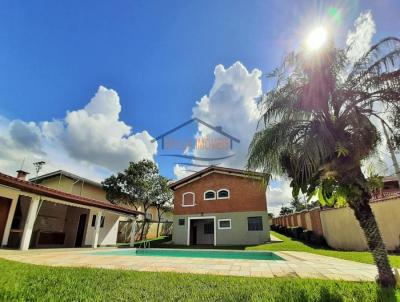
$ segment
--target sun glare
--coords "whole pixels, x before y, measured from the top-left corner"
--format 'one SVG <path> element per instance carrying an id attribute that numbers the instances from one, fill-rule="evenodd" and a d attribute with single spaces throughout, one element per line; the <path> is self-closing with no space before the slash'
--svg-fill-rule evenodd
<path id="1" fill-rule="evenodd" d="M 311 32 L 308 36 L 306 41 L 307 47 L 311 50 L 317 50 L 319 49 L 326 43 L 328 36 L 327 30 L 324 27 L 320 26 L 311 31 Z"/>

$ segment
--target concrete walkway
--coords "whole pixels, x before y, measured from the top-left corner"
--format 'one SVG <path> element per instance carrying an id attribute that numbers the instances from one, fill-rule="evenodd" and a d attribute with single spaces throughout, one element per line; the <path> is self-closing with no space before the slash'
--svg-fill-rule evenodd
<path id="1" fill-rule="evenodd" d="M 27 263 L 52 266 L 84 267 L 116 269 L 129 269 L 139 271 L 168 272 L 241 276 L 274 277 L 293 277 L 327 279 L 357 281 L 374 281 L 377 274 L 375 266 L 303 252 L 283 251 L 274 253 L 286 260 L 255 260 L 184 258 L 146 256 L 138 256 L 92 255 L 97 251 L 113 250 L 113 248 L 108 249 L 102 248 L 97 250 L 87 249 L 55 249 L 20 251 L 12 250 L 0 250 L 0 257 L 6 259 Z"/>
<path id="2" fill-rule="evenodd" d="M 275 236 L 271 234 L 270 235 L 271 243 L 277 243 L 282 242 L 284 241 Z"/>

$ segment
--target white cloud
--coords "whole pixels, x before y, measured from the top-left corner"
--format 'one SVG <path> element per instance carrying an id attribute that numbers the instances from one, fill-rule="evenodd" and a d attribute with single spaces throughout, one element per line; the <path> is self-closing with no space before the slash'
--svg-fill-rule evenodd
<path id="1" fill-rule="evenodd" d="M 177 179 L 181 179 L 188 176 L 194 172 L 192 172 L 188 171 L 184 166 L 177 164 L 174 167 L 174 174 Z"/>
<path id="2" fill-rule="evenodd" d="M 286 179 L 282 179 L 278 181 L 272 181 L 267 191 L 268 212 L 272 212 L 276 217 L 279 213 L 280 209 L 283 205 L 287 207 L 292 198 L 292 190 L 290 187 L 290 181 Z"/>
<path id="3" fill-rule="evenodd" d="M 219 126 L 228 134 L 239 139 L 241 143 L 234 143 L 233 150 L 229 150 L 229 147 L 222 150 L 217 148 L 209 149 L 191 149 L 190 153 L 197 157 L 202 157 L 206 158 L 215 157 L 221 157 L 234 154 L 232 158 L 216 161 L 206 161 L 194 160 L 194 164 L 209 165 L 218 163 L 222 166 L 236 168 L 244 168 L 249 144 L 257 127 L 258 117 L 258 112 L 255 98 L 261 94 L 261 72 L 257 68 L 249 72 L 242 63 L 237 62 L 227 69 L 221 65 L 216 66 L 214 73 L 215 77 L 214 83 L 208 95 L 203 96 L 196 104 L 193 108 L 193 116 L 215 127 Z M 196 138 L 218 139 L 225 138 L 220 134 L 202 124 L 198 124 Z M 177 164 L 174 169 L 175 176 L 178 178 L 191 174 L 183 167 Z M 184 152 L 188 153 L 189 149 Z"/>
<path id="4" fill-rule="evenodd" d="M 68 112 L 63 120 L 46 121 L 39 123 L 31 122 L 27 123 L 19 120 L 10 121 L 4 118 L 0 118 L 0 143 L 6 148 L 1 148 L 0 170 L 13 175 L 25 157 L 25 169 L 29 169 L 33 172 L 31 162 L 41 159 L 47 162 L 44 172 L 57 169 L 63 169 L 99 180 L 111 172 L 119 171 L 126 167 L 129 161 L 137 161 L 143 159 L 152 159 L 157 150 L 157 143 L 151 143 L 152 138 L 147 131 L 132 134 L 132 128 L 118 118 L 121 111 L 121 106 L 118 94 L 113 90 L 100 86 L 96 94 L 83 109 Z"/>
<path id="5" fill-rule="evenodd" d="M 34 123 L 25 123 L 19 120 L 11 121 L 4 117 L 0 117 L 0 164 L 1 170 L 10 173 L 15 174 L 15 170 L 19 169 L 24 160 L 27 156 L 28 153 L 32 159 L 42 155 L 40 140 L 40 129 L 38 132 L 38 126 Z M 25 137 L 27 144 L 21 139 Z M 20 156 L 22 152 L 24 155 Z"/>
<path id="6" fill-rule="evenodd" d="M 353 31 L 349 31 L 347 37 L 346 44 L 349 48 L 348 54 L 349 58 L 352 63 L 356 62 L 371 47 L 372 38 L 376 31 L 375 23 L 371 12 L 367 11 L 360 14 L 356 20 L 354 24 L 355 28 Z"/>

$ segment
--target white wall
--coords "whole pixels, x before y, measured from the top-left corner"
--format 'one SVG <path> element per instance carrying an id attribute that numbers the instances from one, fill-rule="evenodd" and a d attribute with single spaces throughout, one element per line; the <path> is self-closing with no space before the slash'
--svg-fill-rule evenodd
<path id="1" fill-rule="evenodd" d="M 103 210 L 102 212 L 102 216 L 105 216 L 105 220 L 104 227 L 100 228 L 99 238 L 98 241 L 98 245 L 115 245 L 117 241 L 118 228 L 120 216 Z M 95 232 L 95 227 L 92 227 L 92 223 L 93 215 L 97 215 L 98 210 L 91 210 L 89 216 L 88 221 L 85 241 L 85 245 L 91 245 L 93 241 Z"/>
<path id="2" fill-rule="evenodd" d="M 323 234 L 328 244 L 335 249 L 346 250 L 353 250 L 360 251 L 367 250 L 367 245 L 364 233 L 354 215 L 353 211 L 348 207 L 326 210 L 320 212 L 321 221 L 323 229 Z M 372 210 L 374 214 L 381 234 L 385 245 L 388 250 L 396 250 L 400 245 L 400 221 L 399 217 L 400 213 L 400 198 L 395 199 L 390 199 L 382 201 L 370 203 Z"/>

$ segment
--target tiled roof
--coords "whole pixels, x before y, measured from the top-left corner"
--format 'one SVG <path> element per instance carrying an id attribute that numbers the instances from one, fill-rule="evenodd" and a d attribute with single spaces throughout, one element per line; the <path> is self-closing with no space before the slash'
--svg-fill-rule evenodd
<path id="1" fill-rule="evenodd" d="M 205 175 L 206 174 L 214 172 L 224 172 L 222 173 L 241 175 L 245 177 L 252 177 L 261 178 L 265 177 L 265 174 L 257 172 L 243 170 L 223 167 L 215 166 L 210 166 L 206 168 L 190 175 L 180 180 L 174 182 L 169 185 L 169 187 L 173 190 L 178 186 L 182 185 L 194 179 L 199 178 Z"/>
<path id="2" fill-rule="evenodd" d="M 23 180 L 1 173 L 0 174 L 0 185 L 2 185 L 22 190 L 22 191 L 32 193 L 46 197 L 57 199 L 73 203 L 87 206 L 94 207 L 117 212 L 125 214 L 139 215 L 144 213 L 134 210 L 130 209 L 110 203 L 98 200 L 67 193 L 57 190 L 41 185 L 33 183 L 29 181 Z"/>

